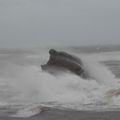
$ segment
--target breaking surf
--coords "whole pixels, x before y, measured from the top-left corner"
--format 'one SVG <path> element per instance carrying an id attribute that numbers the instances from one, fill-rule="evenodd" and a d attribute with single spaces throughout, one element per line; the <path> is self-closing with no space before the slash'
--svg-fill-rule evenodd
<path id="1" fill-rule="evenodd" d="M 10 113 L 10 116 L 29 117 L 35 115 L 39 113 L 44 109 L 41 108 L 48 107 L 54 107 L 60 109 L 86 110 L 102 110 L 100 111 L 109 110 L 115 110 L 120 108 L 120 85 L 119 70 L 120 52 L 115 52 L 109 51 L 111 52 L 83 53 L 78 52 L 80 51 L 75 52 L 70 49 L 64 49 L 67 51 L 72 54 L 73 54 L 81 59 L 84 65 L 84 69 L 88 72 L 92 79 L 85 79 L 69 72 L 65 72 L 59 76 L 55 76 L 45 72 L 41 70 L 40 65 L 46 63 L 48 59 L 48 49 L 34 49 L 32 50 L 17 50 L 7 51 L 7 54 L 5 54 L 5 51 L 0 54 L 0 95 L 1 111 L 4 109 L 4 115 Z M 6 110 L 6 112 L 4 108 L 8 109 Z M 110 63 L 111 61 L 112 59 L 112 63 Z M 114 65 L 113 63 L 114 60 Z M 116 66 L 117 63 L 117 68 Z M 116 76 L 117 73 L 117 78 Z"/>

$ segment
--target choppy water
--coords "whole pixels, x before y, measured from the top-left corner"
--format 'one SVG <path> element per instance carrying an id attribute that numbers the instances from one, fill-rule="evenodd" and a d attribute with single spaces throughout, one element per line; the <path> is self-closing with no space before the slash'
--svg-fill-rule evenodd
<path id="1" fill-rule="evenodd" d="M 86 53 L 73 50 L 74 49 L 64 49 L 68 52 L 77 56 L 81 58 L 83 62 L 85 68 L 90 75 L 92 79 L 86 80 L 79 77 L 70 73 L 65 73 L 61 75 L 57 76 L 53 76 L 47 73 L 42 71 L 40 65 L 46 63 L 49 57 L 48 49 L 44 49 L 22 50 L 9 50 L 0 50 L 0 115 L 4 116 L 22 116 L 24 117 L 31 116 L 40 112 L 43 106 L 54 107 L 61 109 L 89 110 L 120 110 L 120 51 L 97 52 Z"/>

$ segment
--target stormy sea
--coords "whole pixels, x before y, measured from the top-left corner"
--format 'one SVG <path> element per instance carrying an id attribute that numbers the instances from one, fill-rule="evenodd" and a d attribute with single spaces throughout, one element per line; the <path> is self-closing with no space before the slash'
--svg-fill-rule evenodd
<path id="1" fill-rule="evenodd" d="M 48 52 L 50 48 L 45 48 L 23 49 L 0 49 L 0 120 L 120 120 L 120 46 L 93 46 L 91 47 L 78 47 L 54 48 L 54 49 L 67 52 L 80 58 L 81 59 L 85 69 L 89 74 L 92 78 L 85 79 L 70 72 L 64 72 L 56 76 L 50 74 L 46 72 L 41 69 L 41 65 L 46 63 L 50 57 Z"/>

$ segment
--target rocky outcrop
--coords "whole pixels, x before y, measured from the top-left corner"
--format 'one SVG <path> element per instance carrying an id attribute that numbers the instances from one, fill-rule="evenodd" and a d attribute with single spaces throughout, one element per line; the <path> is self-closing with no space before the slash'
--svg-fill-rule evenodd
<path id="1" fill-rule="evenodd" d="M 87 78 L 87 75 L 85 71 L 81 60 L 78 58 L 65 52 L 61 51 L 57 51 L 53 49 L 50 49 L 49 51 L 50 57 L 48 62 L 46 63 L 48 64 L 42 65 L 41 66 L 42 70 L 45 70 L 49 72 L 50 70 L 50 73 L 56 73 L 57 70 L 59 70 L 63 71 L 63 69 L 66 70 L 68 70 L 75 74 L 84 78 Z"/>

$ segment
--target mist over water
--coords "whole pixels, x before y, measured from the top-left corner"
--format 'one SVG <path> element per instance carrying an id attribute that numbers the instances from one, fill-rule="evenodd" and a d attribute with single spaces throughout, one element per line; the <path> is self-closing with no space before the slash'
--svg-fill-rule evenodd
<path id="1" fill-rule="evenodd" d="M 46 63 L 49 57 L 48 49 L 35 49 L 37 50 L 25 51 L 21 50 L 17 51 L 10 51 L 4 52 L 0 54 L 0 103 L 1 107 L 6 106 L 12 106 L 13 109 L 17 105 L 21 109 L 17 111 L 22 111 L 27 109 L 27 114 L 29 114 L 28 110 L 29 111 L 40 106 L 47 106 L 68 109 L 68 108 L 78 110 L 101 110 L 113 108 L 120 108 L 120 101 L 119 103 L 120 97 L 115 93 L 119 93 L 120 83 L 120 79 L 116 77 L 106 65 L 102 63 L 103 61 L 114 60 L 120 60 L 120 52 L 92 53 L 87 54 L 79 53 L 75 53 L 71 50 L 67 50 L 68 52 L 77 56 L 81 58 L 84 65 L 84 67 L 91 77 L 91 79 L 86 80 L 69 72 L 68 73 L 64 73 L 58 76 L 54 76 L 42 71 L 40 65 Z M 21 112 L 17 112 L 21 114 Z M 37 110 L 38 113 L 38 108 Z"/>

